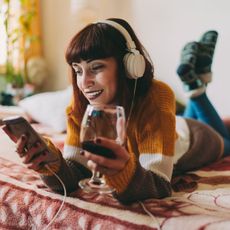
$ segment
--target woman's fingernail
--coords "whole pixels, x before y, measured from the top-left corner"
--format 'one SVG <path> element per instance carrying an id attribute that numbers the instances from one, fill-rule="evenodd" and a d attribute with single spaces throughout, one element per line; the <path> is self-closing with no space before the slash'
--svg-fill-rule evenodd
<path id="1" fill-rule="evenodd" d="M 96 138 L 95 143 L 97 144 L 101 144 L 101 139 L 100 138 Z"/>
<path id="2" fill-rule="evenodd" d="M 40 142 L 36 142 L 34 146 L 37 147 L 38 147 L 42 144 Z"/>
<path id="3" fill-rule="evenodd" d="M 82 150 L 80 150 L 80 155 L 83 156 L 84 156 L 84 151 Z"/>

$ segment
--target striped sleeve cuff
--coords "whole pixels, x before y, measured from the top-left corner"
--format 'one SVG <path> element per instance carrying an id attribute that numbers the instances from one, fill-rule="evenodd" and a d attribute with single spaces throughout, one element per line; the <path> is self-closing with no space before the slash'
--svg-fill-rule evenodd
<path id="1" fill-rule="evenodd" d="M 139 159 L 141 166 L 147 170 L 150 170 L 159 176 L 163 178 L 167 181 L 170 181 L 172 176 L 173 168 L 173 156 L 166 156 L 160 153 L 151 154 L 149 153 L 142 153 Z"/>
<path id="2" fill-rule="evenodd" d="M 105 179 L 107 184 L 115 189 L 118 194 L 123 192 L 127 187 L 131 180 L 135 172 L 136 168 L 136 159 L 134 153 L 130 153 L 130 158 L 123 170 L 112 176 L 110 176 L 104 175 Z"/>
<path id="3" fill-rule="evenodd" d="M 78 146 L 68 145 L 66 144 L 64 147 L 64 151 L 63 155 L 64 159 L 68 160 L 75 161 L 81 164 L 87 168 L 88 168 L 87 164 L 87 160 L 82 156 L 81 157 L 80 152 L 81 148 L 77 147 Z"/>

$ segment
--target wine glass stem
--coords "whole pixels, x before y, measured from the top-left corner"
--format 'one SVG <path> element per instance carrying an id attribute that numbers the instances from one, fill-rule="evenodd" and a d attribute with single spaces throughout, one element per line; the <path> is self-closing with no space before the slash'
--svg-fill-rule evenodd
<path id="1" fill-rule="evenodd" d="M 92 172 L 92 176 L 90 180 L 91 182 L 96 183 L 101 183 L 101 176 L 100 172 L 93 170 Z"/>

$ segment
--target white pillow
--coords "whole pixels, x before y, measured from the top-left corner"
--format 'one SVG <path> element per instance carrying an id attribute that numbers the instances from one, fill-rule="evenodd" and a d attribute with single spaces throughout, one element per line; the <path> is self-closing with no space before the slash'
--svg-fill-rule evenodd
<path id="1" fill-rule="evenodd" d="M 72 93 L 72 88 L 70 85 L 67 89 L 53 92 L 49 92 L 41 93 L 23 99 L 19 102 L 19 106 L 24 109 L 27 114 L 35 121 L 46 125 L 52 127 L 55 131 L 60 132 L 64 132 L 66 129 L 66 108 L 70 102 Z"/>

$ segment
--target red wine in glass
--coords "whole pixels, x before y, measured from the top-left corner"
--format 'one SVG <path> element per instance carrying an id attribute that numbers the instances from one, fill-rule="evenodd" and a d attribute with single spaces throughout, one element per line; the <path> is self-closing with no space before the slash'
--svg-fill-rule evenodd
<path id="1" fill-rule="evenodd" d="M 107 148 L 103 146 L 97 145 L 93 140 L 91 141 L 83 141 L 82 144 L 82 148 L 85 150 L 95 154 L 98 155 L 112 159 L 115 159 L 116 157 L 116 156 L 111 149 Z"/>

